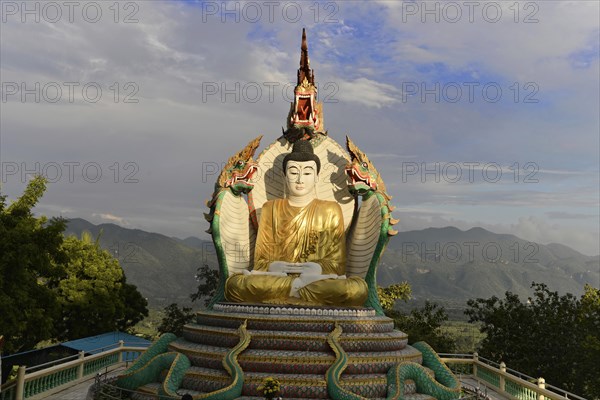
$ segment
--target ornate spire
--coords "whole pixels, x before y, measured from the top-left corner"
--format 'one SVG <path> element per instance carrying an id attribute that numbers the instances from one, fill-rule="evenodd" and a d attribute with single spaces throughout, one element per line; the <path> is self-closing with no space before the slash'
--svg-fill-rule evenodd
<path id="1" fill-rule="evenodd" d="M 297 85 L 294 90 L 294 102 L 290 104 L 290 109 L 287 120 L 287 130 L 283 132 L 289 142 L 294 142 L 300 139 L 309 139 L 313 138 L 315 133 L 326 135 L 323 127 L 322 108 L 322 103 L 317 101 L 317 89 L 315 85 L 314 72 L 310 67 L 310 60 L 308 54 L 308 49 L 305 29 L 302 30 L 302 37 L 300 66 L 297 72 Z"/>
<path id="2" fill-rule="evenodd" d="M 302 35 L 300 66 L 298 70 L 297 77 L 297 84 L 300 85 L 304 82 L 305 79 L 310 83 L 314 85 L 314 72 L 310 67 L 310 60 L 308 54 L 308 49 L 305 28 L 303 28 Z"/>

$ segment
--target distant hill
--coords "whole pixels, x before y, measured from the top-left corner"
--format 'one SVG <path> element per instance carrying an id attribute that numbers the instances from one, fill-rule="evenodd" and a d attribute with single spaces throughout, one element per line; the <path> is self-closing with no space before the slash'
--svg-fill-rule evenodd
<path id="1" fill-rule="evenodd" d="M 529 288 L 532 281 L 545 283 L 553 290 L 581 295 L 585 282 L 597 287 L 600 281 L 600 256 L 588 257 L 565 245 L 557 244 L 542 245 L 530 242 L 508 234 L 496 234 L 479 227 L 463 231 L 453 227 L 446 227 L 402 232 L 391 239 L 378 270 L 378 283 L 383 286 L 405 280 L 411 284 L 413 295 L 417 300 L 431 299 L 446 304 L 463 304 L 470 298 L 497 296 L 502 298 L 507 290 L 526 298 L 530 292 Z M 100 246 L 110 251 L 119 259 L 129 282 L 136 285 L 152 306 L 164 306 L 172 302 L 187 303 L 190 295 L 196 288 L 195 276 L 197 268 L 205 264 L 217 268 L 216 256 L 212 242 L 193 237 L 181 239 L 135 229 L 124 228 L 114 224 L 95 225 L 83 219 L 70 219 L 66 233 L 79 236 L 84 229 L 96 236 L 102 231 Z"/>
<path id="2" fill-rule="evenodd" d="M 551 290 L 579 295 L 583 292 L 584 284 L 588 283 L 597 287 L 600 281 L 600 258 L 586 256 L 567 246 L 559 244 L 543 245 L 527 241 L 510 234 L 497 234 L 478 227 L 463 231 L 453 227 L 445 227 L 403 232 L 391 239 L 378 271 L 378 281 L 384 283 L 406 280 L 411 284 L 414 297 L 423 299 L 448 300 L 465 300 L 471 298 L 496 296 L 503 297 L 506 290 L 516 293 L 525 298 L 531 293 L 530 286 L 533 281 L 546 283 Z"/>
<path id="3" fill-rule="evenodd" d="M 185 239 L 181 239 L 175 238 L 173 238 L 180 241 L 184 244 L 190 247 L 194 248 L 201 249 L 205 246 L 206 246 L 207 241 L 204 241 L 196 237 L 191 236 Z"/>

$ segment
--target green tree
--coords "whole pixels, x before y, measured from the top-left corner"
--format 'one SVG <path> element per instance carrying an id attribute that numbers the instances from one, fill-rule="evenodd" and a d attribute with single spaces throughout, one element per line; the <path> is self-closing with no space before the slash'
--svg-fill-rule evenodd
<path id="1" fill-rule="evenodd" d="M 6 196 L 0 195 L 0 310 L 0 329 L 6 340 L 5 351 L 9 353 L 31 349 L 40 341 L 58 339 L 73 339 L 117 329 L 126 330 L 147 314 L 146 303 L 134 286 L 127 284 L 122 270 L 117 261 L 108 253 L 100 249 L 97 242 L 93 242 L 88 234 L 80 240 L 76 238 L 64 238 L 65 220 L 58 218 L 35 217 L 32 210 L 42 196 L 46 188 L 46 179 L 38 176 L 31 180 L 20 198 L 8 205 Z"/>
<path id="2" fill-rule="evenodd" d="M 219 271 L 215 269 L 211 269 L 208 265 L 205 264 L 197 269 L 196 279 L 199 283 L 196 293 L 191 294 L 190 297 L 193 303 L 194 302 L 204 298 L 204 306 L 207 307 L 210 301 L 215 294 L 218 286 L 219 280 Z"/>
<path id="3" fill-rule="evenodd" d="M 424 341 L 431 345 L 436 351 L 443 352 L 453 352 L 456 347 L 455 340 L 441 329 L 442 324 L 448 320 L 448 316 L 444 308 L 432 303 L 426 301 L 425 308 L 412 310 L 409 316 L 393 309 L 397 300 L 408 301 L 411 297 L 411 287 L 406 281 L 399 284 L 393 284 L 387 287 L 378 287 L 378 296 L 383 309 L 387 316 L 393 319 L 396 327 L 408 334 L 410 344 L 420 341 Z"/>
<path id="4" fill-rule="evenodd" d="M 399 284 L 393 284 L 389 286 L 384 288 L 380 286 L 377 287 L 378 296 L 382 307 L 385 311 L 392 311 L 397 300 L 401 300 L 406 301 L 411 298 L 411 287 L 407 282 L 403 282 Z"/>
<path id="5" fill-rule="evenodd" d="M 50 280 L 57 280 L 64 276 L 64 264 L 66 257 L 61 246 L 63 239 L 62 233 L 65 228 L 65 220 L 58 218 L 48 220 L 44 217 L 35 217 L 32 210 L 44 193 L 47 181 L 41 177 L 36 177 L 29 182 L 20 198 L 8 205 L 6 195 L 0 195 L 0 310 L 0 330 L 6 339 L 5 352 L 10 353 L 33 348 L 39 341 L 50 339 L 55 336 L 54 322 L 60 318 L 60 309 L 53 291 L 46 283 Z"/>
<path id="6" fill-rule="evenodd" d="M 582 340 L 581 344 L 582 350 L 580 359 L 582 379 L 584 383 L 586 396 L 596 399 L 600 398 L 600 373 L 598 370 L 597 364 L 600 359 L 600 289 L 587 285 L 586 284 L 584 293 L 581 299 L 580 307 L 578 315 L 578 321 L 582 335 Z"/>
<path id="7" fill-rule="evenodd" d="M 184 325 L 192 321 L 195 314 L 192 310 L 192 308 L 184 307 L 180 309 L 177 303 L 173 303 L 163 309 L 165 314 L 158 328 L 159 335 L 168 332 L 173 333 L 178 336 L 182 336 Z"/>
<path id="8" fill-rule="evenodd" d="M 479 350 L 480 355 L 495 361 L 503 361 L 511 368 L 535 377 L 543 377 L 548 383 L 587 397 L 597 398 L 600 391 L 599 378 L 600 373 L 597 368 L 598 352 L 598 339 L 600 330 L 598 290 L 588 286 L 581 301 L 571 294 L 561 296 L 556 292 L 551 292 L 545 284 L 532 283 L 533 295 L 525 302 L 520 301 L 519 296 L 507 291 L 503 300 L 495 297 L 487 299 L 474 299 L 467 301 L 468 308 L 465 312 L 469 317 L 471 322 L 482 322 L 481 330 L 486 334 Z"/>
<path id="9" fill-rule="evenodd" d="M 407 315 L 397 312 L 390 312 L 389 316 L 394 319 L 395 326 L 407 334 L 409 339 L 410 344 L 421 341 L 425 341 L 438 352 L 445 353 L 451 353 L 455 351 L 456 345 L 454 338 L 442 330 L 442 326 L 444 322 L 448 321 L 448 315 L 443 307 L 437 304 L 427 301 L 423 308 L 413 309 L 409 315 Z"/>
<path id="10" fill-rule="evenodd" d="M 195 315 L 191 308 L 185 307 L 180 308 L 177 303 L 173 303 L 163 309 L 164 315 L 158 328 L 159 333 L 171 332 L 180 337 L 183 333 L 183 329 L 184 325 L 192 321 Z M 199 283 L 196 292 L 190 295 L 192 303 L 203 299 L 205 308 L 209 304 L 216 291 L 219 281 L 219 274 L 218 270 L 213 270 L 206 264 L 197 269 L 196 279 Z"/>
<path id="11" fill-rule="evenodd" d="M 58 333 L 58 338 L 62 340 L 70 340 L 116 330 L 127 330 L 148 315 L 147 302 L 137 290 L 134 285 L 127 284 L 124 273 L 118 261 L 107 251 L 100 248 L 98 240 L 94 241 L 88 232 L 83 232 L 81 240 L 72 236 L 65 238 L 62 247 L 68 258 L 65 268 L 66 276 L 51 284 L 60 304 L 62 317 L 61 321 L 57 323 Z"/>

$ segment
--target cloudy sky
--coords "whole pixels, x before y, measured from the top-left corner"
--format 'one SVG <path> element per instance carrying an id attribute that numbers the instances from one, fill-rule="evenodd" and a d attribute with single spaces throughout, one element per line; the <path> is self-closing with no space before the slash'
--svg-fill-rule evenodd
<path id="1" fill-rule="evenodd" d="M 46 174 L 51 182 L 37 211 L 51 216 L 82 217 L 95 223 L 108 222 L 180 237 L 205 236 L 204 201 L 210 197 L 219 165 L 258 134 L 264 134 L 263 147 L 278 137 L 285 122 L 298 65 L 301 30 L 307 28 L 310 57 L 324 106 L 325 124 L 332 138 L 342 143 L 347 133 L 370 157 L 385 179 L 403 231 L 452 225 L 464 230 L 477 225 L 498 233 L 512 233 L 531 242 L 566 244 L 588 255 L 599 255 L 599 90 L 599 3 L 595 1 L 404 2 L 400 1 L 250 2 L 126 1 L 120 2 L 19 2 L 1 0 L 1 122 L 0 148 L 2 192 L 15 199 L 35 172 Z"/>

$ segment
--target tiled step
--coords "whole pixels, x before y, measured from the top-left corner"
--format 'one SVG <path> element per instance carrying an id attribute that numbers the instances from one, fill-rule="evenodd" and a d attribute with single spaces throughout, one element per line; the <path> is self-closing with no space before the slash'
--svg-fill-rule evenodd
<path id="1" fill-rule="evenodd" d="M 264 397 L 262 396 L 242 396 L 235 400 L 264 400 Z M 284 400 L 311 400 L 313 399 L 307 398 L 284 398 Z M 386 400 L 386 398 L 374 398 L 370 400 Z"/>
<path id="2" fill-rule="evenodd" d="M 132 400 L 156 400 L 158 399 L 158 395 L 154 394 L 146 394 L 138 392 L 132 394 L 131 397 Z"/>
<path id="3" fill-rule="evenodd" d="M 437 400 L 433 397 L 425 394 L 412 393 L 410 394 L 406 394 L 401 398 L 404 400 Z M 264 397 L 254 396 L 241 396 L 236 400 L 264 400 Z M 284 400 L 314 400 L 309 398 L 284 398 Z M 386 397 L 380 397 L 378 398 L 368 398 L 371 400 L 386 400 Z"/>
<path id="4" fill-rule="evenodd" d="M 324 399 L 328 397 L 325 376 L 320 374 L 287 374 L 279 373 L 275 374 L 259 372 L 253 373 L 245 373 L 245 380 L 244 384 L 243 395 L 258 396 L 262 395 L 257 389 L 265 378 L 272 376 L 279 380 L 281 389 L 279 396 L 286 398 L 299 398 Z"/>
<path id="5" fill-rule="evenodd" d="M 245 371 L 259 371 L 273 373 L 305 373 L 324 374 L 335 361 L 335 357 L 332 351 L 326 352 L 276 351 L 270 350 L 247 350 L 239 356 L 239 363 Z M 348 365 L 345 371 L 346 374 L 356 374 L 387 373 L 390 367 L 402 361 L 411 361 L 420 362 L 422 354 L 412 347 L 408 346 L 402 350 L 378 353 L 348 353 Z"/>
<path id="6" fill-rule="evenodd" d="M 313 351 L 327 351 L 331 348 L 327 342 L 328 332 L 300 332 L 282 331 L 248 330 L 251 337 L 249 348 L 254 349 L 302 350 Z M 394 330 L 389 332 L 377 333 L 343 333 L 339 340 L 342 347 L 346 352 L 361 351 L 387 351 L 400 350 L 406 346 L 408 339 L 407 335 L 400 331 Z M 239 341 L 238 329 L 222 327 L 205 326 L 194 324 L 187 324 L 184 329 L 183 337 L 190 342 L 228 348 L 234 347 Z"/>
<path id="7" fill-rule="evenodd" d="M 152 383 L 139 387 L 136 392 L 130 397 L 134 400 L 157 400 L 160 387 L 161 387 L 161 383 Z M 181 396 L 187 393 L 194 396 L 204 393 L 198 391 L 182 388 L 177 390 L 177 394 Z"/>
<path id="8" fill-rule="evenodd" d="M 178 339 L 169 344 L 168 350 L 173 351 L 180 352 L 186 355 L 194 366 L 210 368 L 218 370 L 223 368 L 222 365 L 222 360 L 230 350 L 229 348 L 199 344 L 188 342 L 183 339 Z"/>
<path id="9" fill-rule="evenodd" d="M 280 350 L 247 349 L 237 358 L 241 367 L 245 372 L 259 371 L 269 373 L 293 373 L 324 374 L 336 359 L 332 350 L 322 352 L 314 351 Z M 402 361 L 412 361 L 420 363 L 422 357 L 420 352 L 410 346 L 406 346 L 403 350 L 380 352 L 356 352 L 348 353 L 348 366 L 345 372 L 351 374 L 386 373 L 390 367 Z M 182 339 L 178 339 L 169 345 L 170 351 L 177 351 L 186 355 L 195 366 L 220 370 L 223 357 L 230 349 L 188 342 Z"/>
<path id="10" fill-rule="evenodd" d="M 326 317 L 295 315 L 257 315 L 241 313 L 231 313 L 225 314 L 213 311 L 201 311 L 196 313 L 196 323 L 200 325 L 231 328 L 236 329 L 247 319 L 247 329 L 252 330 L 283 331 L 306 332 L 331 332 L 335 327 L 336 323 L 340 324 L 344 333 L 375 333 L 390 332 L 394 330 L 394 323 L 390 318 L 383 316 L 357 317 Z"/>
<path id="11" fill-rule="evenodd" d="M 192 366 L 187 371 L 182 384 L 182 388 L 194 390 L 202 392 L 212 392 L 223 388 L 231 384 L 232 380 L 229 374 L 224 369 L 218 370 L 207 368 Z"/>
<path id="12" fill-rule="evenodd" d="M 213 310 L 226 313 L 242 313 L 246 315 L 263 315 L 294 316 L 301 315 L 306 316 L 331 317 L 348 316 L 361 317 L 376 316 L 376 311 L 370 307 L 318 306 L 314 305 L 309 306 L 296 304 L 281 304 L 277 305 L 273 304 L 256 303 L 252 304 L 248 303 L 241 303 L 219 302 L 213 306 Z"/>
<path id="13" fill-rule="evenodd" d="M 161 383 L 157 382 L 153 382 L 139 387 L 137 390 L 139 392 L 151 394 L 158 394 L 158 392 L 161 386 Z"/>
<path id="14" fill-rule="evenodd" d="M 411 393 L 413 394 L 408 394 L 402 398 L 405 400 L 435 400 L 435 398 L 431 396 L 425 394 Z"/>
<path id="15" fill-rule="evenodd" d="M 242 396 L 237 399 L 238 400 L 264 400 L 264 396 Z M 299 398 L 287 398 L 284 400 L 307 400 L 309 399 Z M 380 400 L 384 400 L 386 399 L 382 399 Z"/>
<path id="16" fill-rule="evenodd" d="M 280 396 L 286 398 L 300 398 L 323 399 L 328 397 L 325 375 L 311 374 L 275 374 L 256 372 L 254 373 L 244 373 L 244 379 L 243 394 L 249 396 L 260 396 L 259 386 L 266 377 L 273 376 L 279 380 L 281 385 Z M 228 386 L 231 382 L 231 377 L 223 370 L 214 370 L 207 368 L 191 367 L 186 373 L 182 383 L 181 389 L 176 392 L 180 394 L 189 393 L 193 395 L 196 394 L 213 392 Z M 366 374 L 358 376 L 343 375 L 341 379 L 342 386 L 349 391 L 368 398 L 374 398 L 385 397 L 387 392 L 387 378 L 385 374 Z M 150 383 L 139 388 L 133 398 L 140 400 L 156 399 L 161 383 Z M 413 394 L 415 390 L 414 381 L 406 380 L 405 394 Z M 161 373 L 161 381 L 166 377 L 167 369 Z"/>
<path id="17" fill-rule="evenodd" d="M 413 394 L 406 394 L 402 399 L 411 400 L 435 400 L 435 398 L 428 395 L 411 393 Z M 236 400 L 264 400 L 264 397 L 254 396 L 241 396 Z M 305 398 L 285 398 L 285 400 L 310 400 Z M 386 397 L 382 397 L 380 398 L 373 398 L 370 400 L 386 400 Z"/>
<path id="18" fill-rule="evenodd" d="M 158 391 L 162 383 L 150 383 L 139 387 L 136 391 L 136 393 L 132 394 L 131 397 L 134 400 L 157 400 Z"/>
<path id="19" fill-rule="evenodd" d="M 266 377 L 274 376 L 279 380 L 281 387 L 280 396 L 286 398 L 302 398 L 323 399 L 328 397 L 325 375 L 317 374 L 277 374 L 254 372 L 244 373 L 243 395 L 260 396 L 261 394 L 258 388 Z M 187 372 L 182 385 L 182 389 L 204 392 L 216 391 L 225 387 L 231 383 L 231 378 L 223 371 L 212 370 L 204 368 L 192 367 Z M 385 396 L 387 388 L 387 379 L 385 374 L 371 374 L 358 377 L 342 377 L 341 384 L 350 391 L 358 393 L 368 398 Z"/>

